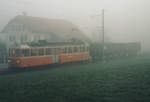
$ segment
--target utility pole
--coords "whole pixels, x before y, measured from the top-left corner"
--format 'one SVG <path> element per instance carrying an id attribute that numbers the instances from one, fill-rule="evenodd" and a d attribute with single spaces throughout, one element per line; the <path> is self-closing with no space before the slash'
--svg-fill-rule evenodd
<path id="1" fill-rule="evenodd" d="M 101 54 L 101 59 L 103 62 L 104 58 L 104 53 L 105 39 L 105 29 L 104 25 L 105 27 L 104 23 L 105 25 L 104 19 L 105 21 L 104 16 L 104 9 L 101 10 L 101 15 L 94 15 L 97 16 L 101 16 L 101 28 L 100 26 L 101 32 L 99 32 L 99 41 L 100 45 L 99 46 L 101 50 L 100 51 L 99 53 Z M 101 35 L 102 32 L 102 37 Z M 102 46 L 101 47 L 101 45 L 102 45 Z M 101 48 L 102 48 L 103 49 L 101 49 Z"/>
<path id="2" fill-rule="evenodd" d="M 105 39 L 104 40 L 105 36 L 104 35 L 105 33 L 104 28 L 105 30 L 104 25 L 105 22 L 103 21 L 105 20 L 104 17 L 104 9 L 102 9 L 102 62 L 104 59 L 104 51 Z"/>

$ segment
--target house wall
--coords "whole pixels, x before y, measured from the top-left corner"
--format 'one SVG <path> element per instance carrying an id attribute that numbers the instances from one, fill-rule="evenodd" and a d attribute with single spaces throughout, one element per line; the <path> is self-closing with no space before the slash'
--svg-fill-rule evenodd
<path id="1" fill-rule="evenodd" d="M 45 38 L 45 37 L 39 34 L 37 34 L 33 33 L 26 28 L 23 24 L 19 22 L 13 22 L 15 21 L 11 22 L 6 26 L 5 31 L 3 34 L 0 35 L 5 35 L 0 38 L 6 43 L 8 47 L 16 44 L 21 44 L 27 42 L 37 42 L 39 40 L 44 40 Z"/>
<path id="2" fill-rule="evenodd" d="M 60 41 L 60 38 L 57 36 L 55 35 L 58 35 L 52 32 L 46 34 L 42 33 L 37 33 L 32 31 L 28 29 L 27 25 L 25 26 L 23 22 L 24 21 L 14 20 L 13 20 L 9 22 L 4 29 L 3 35 L 5 35 L 2 38 L 3 40 L 6 44 L 8 48 L 11 46 L 15 45 L 16 44 L 21 44 L 27 42 L 39 42 L 37 41 L 42 40 L 53 41 L 51 42 L 56 41 Z"/>

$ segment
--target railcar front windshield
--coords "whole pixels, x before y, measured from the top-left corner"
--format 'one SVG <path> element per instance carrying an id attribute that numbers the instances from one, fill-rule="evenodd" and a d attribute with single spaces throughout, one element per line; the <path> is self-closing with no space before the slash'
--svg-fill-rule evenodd
<path id="1" fill-rule="evenodd" d="M 9 57 L 16 57 L 20 56 L 21 52 L 21 49 L 17 48 L 10 48 L 9 51 Z"/>

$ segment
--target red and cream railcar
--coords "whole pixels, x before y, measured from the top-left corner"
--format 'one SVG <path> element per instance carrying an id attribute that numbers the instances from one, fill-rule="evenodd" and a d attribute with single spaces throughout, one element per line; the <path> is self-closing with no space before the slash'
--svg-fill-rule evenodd
<path id="1" fill-rule="evenodd" d="M 8 63 L 9 67 L 16 67 L 23 68 L 37 66 L 53 64 L 57 63 L 59 64 L 68 62 L 72 62 L 85 61 L 90 59 L 89 50 L 89 45 L 88 45 L 84 43 L 68 43 L 64 42 L 66 43 L 50 43 L 46 45 L 45 44 L 41 45 L 36 44 L 32 45 L 32 44 L 27 46 L 23 46 L 16 48 L 10 48 L 9 50 L 9 54 Z"/>

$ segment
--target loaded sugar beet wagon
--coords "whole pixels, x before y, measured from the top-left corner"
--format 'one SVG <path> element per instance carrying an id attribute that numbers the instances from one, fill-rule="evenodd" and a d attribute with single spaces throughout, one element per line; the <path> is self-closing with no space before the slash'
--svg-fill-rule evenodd
<path id="1" fill-rule="evenodd" d="M 59 64 L 68 62 L 72 62 L 87 61 L 90 59 L 89 50 L 89 45 L 85 43 L 81 42 L 57 42 L 53 43 L 31 43 L 27 45 L 22 45 L 18 47 L 10 48 L 9 50 L 9 54 L 8 63 L 9 67 L 16 67 L 23 68 L 37 66 L 46 65 L 55 64 Z"/>

